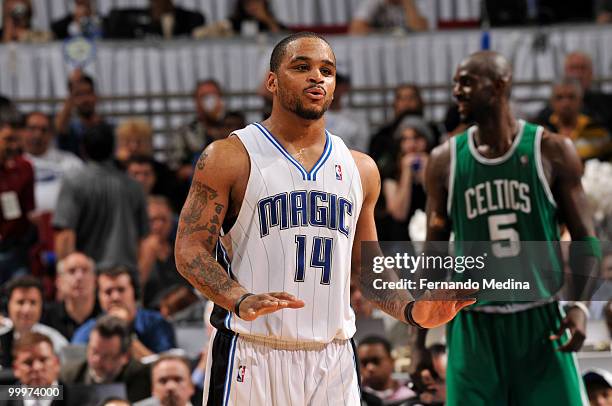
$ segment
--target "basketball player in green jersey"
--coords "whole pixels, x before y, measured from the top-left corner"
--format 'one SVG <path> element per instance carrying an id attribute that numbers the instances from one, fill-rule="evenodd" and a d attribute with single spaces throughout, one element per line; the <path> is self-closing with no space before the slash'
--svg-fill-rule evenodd
<path id="1" fill-rule="evenodd" d="M 513 117 L 509 103 L 512 75 L 510 64 L 496 52 L 482 51 L 471 55 L 460 64 L 455 73 L 453 93 L 461 115 L 474 121 L 476 125 L 432 151 L 426 183 L 428 193 L 427 212 L 428 216 L 427 241 L 448 240 L 452 230 L 457 241 L 553 241 L 559 238 L 559 221 L 566 225 L 573 239 L 593 248 L 588 257 L 579 261 L 582 269 L 596 268 L 598 253 L 591 220 L 585 208 L 587 203 L 581 184 L 581 162 L 570 140 Z M 460 313 L 447 327 L 449 354 L 447 376 L 447 405 L 495 406 L 512 405 L 588 405 L 573 353 L 580 348 L 585 338 L 586 315 L 580 306 L 571 306 L 566 315 L 552 297 L 552 290 L 546 300 L 510 303 L 480 302 Z M 495 256 L 508 257 L 518 253 L 500 251 Z M 503 195 L 514 192 L 514 199 Z M 567 329 L 571 334 L 571 339 L 564 335 Z M 559 278 L 558 288 L 563 281 Z"/>

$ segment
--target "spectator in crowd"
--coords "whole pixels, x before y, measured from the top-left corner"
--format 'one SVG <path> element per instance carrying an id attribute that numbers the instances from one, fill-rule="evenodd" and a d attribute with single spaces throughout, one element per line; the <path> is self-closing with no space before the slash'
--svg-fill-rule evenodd
<path id="1" fill-rule="evenodd" d="M 250 36 L 261 32 L 266 32 L 277 33 L 287 28 L 277 20 L 273 13 L 268 0 L 237 0 L 233 11 L 229 18 L 234 33 Z"/>
<path id="2" fill-rule="evenodd" d="M 591 406 L 612 406 L 612 372 L 600 369 L 593 369 L 583 373 L 583 379 Z"/>
<path id="3" fill-rule="evenodd" d="M 383 30 L 403 29 L 407 31 L 425 31 L 428 27 L 428 21 L 420 12 L 414 0 L 362 0 L 356 10 L 350 25 L 349 32 L 352 34 L 364 34 L 372 31 Z"/>
<path id="4" fill-rule="evenodd" d="M 0 34 L 3 43 L 12 42 L 47 42 L 51 40 L 52 36 L 50 32 L 44 32 L 32 30 L 31 21 L 33 12 L 31 0 L 4 0 L 2 8 L 2 28 Z"/>
<path id="5" fill-rule="evenodd" d="M 386 166 L 390 161 L 394 161 L 395 157 L 395 142 L 394 135 L 399 124 L 405 116 L 414 116 L 423 117 L 424 111 L 424 106 L 423 101 L 419 87 L 413 84 L 403 84 L 396 87 L 394 92 L 393 111 L 394 115 L 392 120 L 377 131 L 370 140 L 369 153 L 378 165 L 379 169 Z"/>
<path id="6" fill-rule="evenodd" d="M 23 137 L 22 143 L 25 151 L 25 155 L 30 161 L 34 168 L 35 182 L 34 189 L 37 212 L 48 212 L 52 213 L 55 209 L 59 192 L 61 181 L 65 174 L 81 168 L 83 163 L 77 156 L 70 152 L 57 149 L 54 144 L 54 133 L 50 117 L 42 112 L 37 111 L 27 114 L 25 121 L 25 129 L 22 133 Z"/>
<path id="7" fill-rule="evenodd" d="M 194 158 L 198 156 L 205 147 L 216 139 L 210 133 L 212 128 L 219 127 L 225 115 L 225 104 L 223 98 L 223 92 L 218 82 L 213 79 L 208 79 L 197 82 L 194 94 L 194 100 L 196 115 L 189 123 L 181 127 L 172 138 L 173 142 L 169 159 L 169 166 L 176 171 L 180 180 L 183 181 L 190 180 L 193 174 L 193 164 Z M 216 136 L 226 137 L 228 134 Z"/>
<path id="8" fill-rule="evenodd" d="M 0 193 L 2 197 L 0 203 L 0 285 L 16 275 L 29 273 L 29 266 L 28 251 L 36 241 L 36 231 L 27 216 L 35 209 L 34 192 L 34 173 L 31 164 L 19 154 L 19 139 L 17 131 L 20 119 L 19 113 L 14 105 L 7 99 L 1 96 L 0 101 Z"/>
<path id="9" fill-rule="evenodd" d="M 110 315 L 100 317 L 94 322 L 90 339 L 87 345 L 86 359 L 63 365 L 61 369 L 62 381 L 67 384 L 98 384 L 125 383 L 128 401 L 134 402 L 149 397 L 151 392 L 149 368 L 138 361 L 131 353 L 133 347 L 130 327 L 124 320 Z"/>
<path id="10" fill-rule="evenodd" d="M 26 332 L 20 338 L 15 341 L 13 348 L 13 373 L 18 380 L 18 384 L 34 387 L 39 386 L 43 386 L 59 385 L 60 360 L 50 338 L 43 334 L 35 332 Z M 52 401 L 48 401 L 48 405 L 62 404 L 62 402 Z M 45 404 L 41 402 L 31 404 Z"/>
<path id="11" fill-rule="evenodd" d="M 409 241 L 408 225 L 417 209 L 425 210 L 425 203 L 424 174 L 428 159 L 428 152 L 433 143 L 433 136 L 426 122 L 416 116 L 408 116 L 401 121 L 395 132 L 396 147 L 392 150 L 397 151 L 395 163 L 387 168 L 381 168 L 382 186 L 382 196 L 385 203 L 387 216 L 378 218 L 377 226 L 381 240 L 392 241 Z"/>
<path id="12" fill-rule="evenodd" d="M 612 149 L 612 144 L 609 133 L 606 128 L 602 126 L 587 115 L 581 112 L 583 95 L 580 83 L 576 79 L 565 78 L 553 85 L 551 100 L 552 113 L 543 124 L 553 132 L 560 134 L 572 139 L 580 157 L 584 160 L 595 158 L 605 159 L 610 156 Z"/>
<path id="13" fill-rule="evenodd" d="M 159 353 L 175 347 L 175 337 L 173 328 L 158 312 L 142 308 L 137 303 L 137 285 L 134 278 L 134 273 L 124 267 L 113 267 L 115 268 L 100 269 L 98 273 L 98 299 L 101 307 L 104 312 L 120 318 L 128 322 L 135 335 L 131 344 L 131 354 L 137 359 L 141 359 L 154 353 Z M 87 343 L 90 338 L 90 334 L 95 325 L 96 321 L 91 319 L 79 328 L 72 337 L 72 342 L 76 344 Z"/>
<path id="14" fill-rule="evenodd" d="M 135 155 L 126 160 L 126 173 L 133 179 L 142 185 L 146 197 L 151 195 L 157 180 L 154 168 L 155 162 L 152 157 L 141 156 Z"/>
<path id="15" fill-rule="evenodd" d="M 566 57 L 564 63 L 564 77 L 576 79 L 580 84 L 583 90 L 581 108 L 581 112 L 590 117 L 596 122 L 606 127 L 608 131 L 612 131 L 612 110 L 608 108 L 612 103 L 612 95 L 603 93 L 593 88 L 593 64 L 591 59 L 588 55 L 581 52 L 571 52 Z M 543 110 L 539 112 L 536 118 L 536 122 L 545 122 L 552 113 L 552 106 L 548 105 Z"/>
<path id="16" fill-rule="evenodd" d="M 114 9 L 110 11 L 105 29 L 105 36 L 109 38 L 130 39 L 151 36 L 169 38 L 192 35 L 193 30 L 205 24 L 205 18 L 200 12 L 188 10 L 174 5 L 174 0 L 149 0 L 149 8 L 130 8 Z"/>
<path id="17" fill-rule="evenodd" d="M 177 210 L 181 208 L 187 194 L 179 190 L 176 177 L 166 164 L 155 160 L 153 157 L 153 129 L 147 121 L 140 119 L 129 119 L 120 123 L 116 128 L 117 148 L 115 154 L 116 159 L 120 162 L 123 167 L 127 169 L 127 163 L 131 157 L 146 157 L 152 159 L 153 167 L 155 174 L 155 183 L 152 189 L 152 193 L 165 196 L 172 201 Z"/>
<path id="18" fill-rule="evenodd" d="M 161 355 L 159 359 L 151 366 L 151 381 L 153 398 L 157 400 L 160 405 L 169 406 L 191 406 L 190 400 L 195 391 L 194 386 L 191 380 L 190 365 L 189 361 L 183 357 L 174 355 Z"/>
<path id="19" fill-rule="evenodd" d="M 226 137 L 233 132 L 239 129 L 244 128 L 247 124 L 245 116 L 242 112 L 238 111 L 229 111 L 225 116 L 222 124 L 223 132 L 224 136 L 221 133 L 220 137 Z"/>
<path id="20" fill-rule="evenodd" d="M 98 101 L 94 81 L 90 76 L 84 74 L 80 68 L 76 68 L 71 74 L 68 81 L 68 95 L 64 103 L 62 108 L 55 118 L 55 126 L 58 136 L 58 146 L 62 149 L 83 157 L 82 144 L 85 132 L 89 129 L 106 122 L 104 118 L 97 113 L 97 105 Z"/>
<path id="21" fill-rule="evenodd" d="M 443 405 L 446 400 L 446 391 L 445 386 L 447 357 L 445 345 L 439 344 L 434 344 L 426 350 L 424 356 L 419 362 L 416 369 L 413 380 L 415 384 L 414 386 L 419 395 L 419 400 L 426 405 L 434 404 L 439 405 Z"/>
<path id="22" fill-rule="evenodd" d="M 191 298 L 191 303 L 195 302 L 197 298 L 193 293 L 190 284 L 177 272 L 174 256 L 174 241 L 173 232 L 175 224 L 175 216 L 167 199 L 161 196 L 151 196 L 148 200 L 148 209 L 150 232 L 149 236 L 143 241 L 139 263 L 140 281 L 143 286 L 143 306 L 152 309 L 159 308 L 162 299 L 172 291 L 182 287 L 183 294 Z M 171 309 L 176 311 L 181 309 Z"/>
<path id="23" fill-rule="evenodd" d="M 385 338 L 374 336 L 363 338 L 357 349 L 361 370 L 363 390 L 368 392 L 376 396 L 385 402 L 390 403 L 398 403 L 415 397 L 416 393 L 403 384 L 394 379 L 392 375 L 394 368 L 394 360 L 391 354 L 391 344 Z"/>
<path id="24" fill-rule="evenodd" d="M 77 250 L 94 259 L 98 267 L 107 267 L 119 264 L 126 265 L 136 269 L 139 242 L 148 234 L 148 222 L 145 198 L 142 188 L 139 184 L 115 167 L 111 160 L 114 149 L 114 137 L 111 128 L 104 123 L 88 130 L 83 141 L 85 153 L 91 159 L 81 171 L 71 174 L 63 179 L 57 206 L 52 225 L 58 230 L 55 236 L 55 250 L 59 260 Z"/>
<path id="25" fill-rule="evenodd" d="M 24 334 L 28 332 L 35 332 L 43 334 L 49 338 L 53 344 L 56 353 L 60 353 L 61 349 L 69 343 L 63 335 L 55 329 L 40 323 L 43 306 L 43 295 L 42 286 L 39 280 L 32 276 L 27 275 L 20 277 L 14 278 L 5 286 L 6 296 L 8 300 L 7 308 L 8 316 L 12 328 L 0 336 L 0 348 L 2 352 L 2 356 L 1 363 L 2 367 L 10 367 L 12 360 L 12 349 L 16 340 Z"/>
<path id="26" fill-rule="evenodd" d="M 63 40 L 70 37 L 79 36 L 84 36 L 93 39 L 98 38 L 102 36 L 102 19 L 97 15 L 95 7 L 92 4 L 92 0 L 74 0 L 72 11 L 61 19 L 52 22 L 51 28 L 56 39 Z"/>
<path id="27" fill-rule="evenodd" d="M 367 152 L 369 137 L 369 125 L 363 116 L 347 108 L 345 97 L 350 91 L 351 85 L 351 81 L 349 76 L 341 73 L 336 73 L 336 87 L 334 93 L 334 98 L 329 109 L 326 113 L 326 127 L 331 133 L 340 135 L 345 143 L 350 149 L 354 149 L 363 152 Z"/>
<path id="28" fill-rule="evenodd" d="M 59 331 L 64 337 L 71 339 L 75 331 L 89 319 L 97 317 L 102 312 L 96 297 L 96 286 L 95 265 L 92 259 L 79 252 L 73 252 L 57 263 L 57 290 L 60 301 L 49 304 L 46 308 L 43 322 Z"/>

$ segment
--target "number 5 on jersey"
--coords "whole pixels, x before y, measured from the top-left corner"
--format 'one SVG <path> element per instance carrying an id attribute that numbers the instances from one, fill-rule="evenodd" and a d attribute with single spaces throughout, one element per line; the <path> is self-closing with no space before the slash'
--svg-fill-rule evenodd
<path id="1" fill-rule="evenodd" d="M 330 285 L 333 244 L 333 238 L 313 237 L 311 249 L 310 262 L 310 268 L 320 268 L 322 272 L 320 283 L 324 285 Z M 297 282 L 305 282 L 305 277 L 307 242 L 307 237 L 304 235 L 295 235 L 296 251 L 296 271 L 294 280 Z"/>

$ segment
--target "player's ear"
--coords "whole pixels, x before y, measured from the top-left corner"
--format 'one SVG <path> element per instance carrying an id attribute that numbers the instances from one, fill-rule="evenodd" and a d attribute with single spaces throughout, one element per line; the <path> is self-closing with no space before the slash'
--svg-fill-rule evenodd
<path id="1" fill-rule="evenodd" d="M 275 73 L 271 71 L 270 71 L 266 79 L 265 84 L 267 90 L 272 93 L 275 93 L 277 89 L 277 77 Z"/>

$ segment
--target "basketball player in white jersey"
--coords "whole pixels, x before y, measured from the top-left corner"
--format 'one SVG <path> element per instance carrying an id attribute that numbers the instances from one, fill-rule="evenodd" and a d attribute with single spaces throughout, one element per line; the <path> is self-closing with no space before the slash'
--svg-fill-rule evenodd
<path id="1" fill-rule="evenodd" d="M 354 316 L 349 303 L 351 271 L 358 277 L 362 241 L 377 241 L 373 212 L 380 188 L 380 178 L 375 164 L 367 155 L 349 150 L 340 138 L 327 132 L 323 115 L 333 99 L 336 71 L 335 56 L 330 46 L 323 38 L 311 33 L 298 33 L 284 39 L 273 49 L 266 86 L 273 95 L 273 111 L 268 120 L 250 125 L 207 147 L 198 161 L 190 192 L 180 216 L 176 247 L 176 262 L 180 273 L 215 304 L 211 320 L 216 329 L 211 339 L 204 392 L 204 405 L 360 405 L 359 380 L 351 338 L 355 332 Z M 401 321 L 427 327 L 440 325 L 452 319 L 460 309 L 474 302 L 463 298 L 445 301 L 413 301 L 407 292 L 379 293 L 376 303 L 385 311 Z"/>

